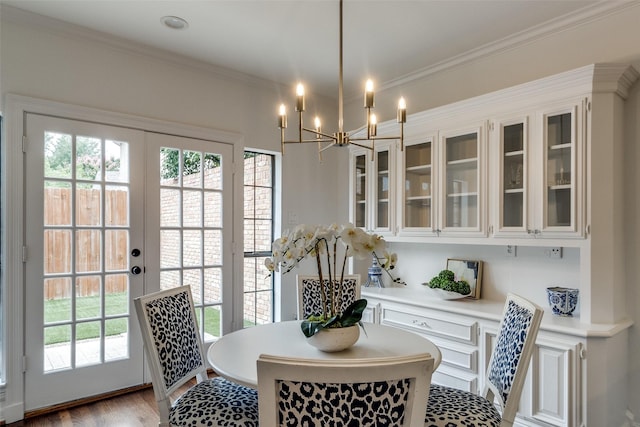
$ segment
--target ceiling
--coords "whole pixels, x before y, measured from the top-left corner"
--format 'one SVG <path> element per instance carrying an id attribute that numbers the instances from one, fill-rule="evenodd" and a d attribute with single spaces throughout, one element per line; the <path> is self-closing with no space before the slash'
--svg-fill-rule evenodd
<path id="1" fill-rule="evenodd" d="M 0 0 L 0 4 L 47 16 L 124 40 L 161 49 L 177 55 L 178 59 L 188 58 L 275 82 L 291 84 L 302 80 L 309 90 L 332 97 L 337 97 L 339 61 L 339 2 L 334 0 Z M 530 37 L 542 36 L 566 24 L 576 23 L 594 16 L 619 2 L 608 0 L 344 0 L 344 82 L 346 95 L 361 93 L 366 78 L 371 77 L 378 87 L 387 86 L 468 58 L 525 42 Z M 160 18 L 167 15 L 179 16 L 189 22 L 188 29 L 172 30 L 161 24 Z"/>

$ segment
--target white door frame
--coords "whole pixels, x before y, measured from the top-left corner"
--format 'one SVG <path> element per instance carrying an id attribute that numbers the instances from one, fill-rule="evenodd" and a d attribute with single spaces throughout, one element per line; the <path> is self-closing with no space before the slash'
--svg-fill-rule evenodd
<path id="1" fill-rule="evenodd" d="M 4 307 L 5 315 L 6 381 L 9 386 L 5 391 L 3 415 L 7 423 L 18 421 L 24 418 L 24 389 L 23 366 L 24 340 L 24 277 L 22 257 L 24 242 L 24 175 L 23 136 L 25 125 L 25 116 L 28 112 L 155 132 L 214 141 L 233 145 L 234 164 L 242 165 L 244 146 L 244 138 L 241 134 L 130 115 L 17 95 L 9 94 L 6 98 L 5 144 L 2 159 L 3 176 L 6 181 L 3 203 L 5 207 L 4 229 L 7 246 L 3 254 L 5 292 Z M 224 334 L 242 327 L 242 258 L 242 241 L 243 231 L 242 216 L 233 215 L 233 228 L 232 280 L 234 284 L 232 295 L 232 313 L 222 326 Z M 232 203 L 234 212 L 242 212 L 243 168 L 236 165 L 233 175 Z"/>

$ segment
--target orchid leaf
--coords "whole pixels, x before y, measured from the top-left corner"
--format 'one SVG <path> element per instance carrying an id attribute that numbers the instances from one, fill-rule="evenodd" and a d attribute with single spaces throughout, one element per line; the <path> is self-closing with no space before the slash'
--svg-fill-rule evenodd
<path id="1" fill-rule="evenodd" d="M 354 325 L 359 323 L 362 317 L 362 315 L 367 305 L 367 299 L 359 299 L 354 302 L 347 307 L 341 316 L 340 323 L 342 327 L 346 327 Z"/>

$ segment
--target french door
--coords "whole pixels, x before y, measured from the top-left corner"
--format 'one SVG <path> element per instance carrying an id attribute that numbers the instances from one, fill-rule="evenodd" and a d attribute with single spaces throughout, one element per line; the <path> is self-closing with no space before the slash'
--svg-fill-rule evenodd
<path id="1" fill-rule="evenodd" d="M 222 203 L 231 197 L 232 150 L 230 145 L 164 135 L 126 128 L 32 114 L 26 115 L 25 209 L 25 407 L 27 411 L 144 383 L 143 347 L 132 299 L 143 294 L 184 284 L 191 285 L 196 303 L 203 337 L 210 339 L 221 335 L 227 305 L 222 295 L 229 294 L 232 272 L 230 258 L 231 226 L 223 228 L 224 222 L 231 223 L 231 203 Z"/>

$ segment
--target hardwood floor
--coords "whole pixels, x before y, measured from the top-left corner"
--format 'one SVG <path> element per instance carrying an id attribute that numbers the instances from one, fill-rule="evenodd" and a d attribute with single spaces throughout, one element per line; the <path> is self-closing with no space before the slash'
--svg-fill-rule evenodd
<path id="1" fill-rule="evenodd" d="M 152 386 L 140 390 L 117 396 L 111 397 L 48 413 L 31 417 L 15 423 L 7 424 L 7 427 L 48 427 L 52 426 L 59 427 L 73 427 L 77 426 L 88 427 L 150 427 L 158 425 L 159 418 Z"/>
<path id="2" fill-rule="evenodd" d="M 27 414 L 26 419 L 15 423 L 6 424 L 6 427 L 157 427 L 159 422 L 159 416 L 155 398 L 151 384 L 145 386 L 141 386 L 130 392 L 117 394 L 112 396 L 88 399 L 78 404 L 65 404 L 58 408 L 50 408 L 40 413 Z M 196 383 L 194 378 L 176 390 L 174 396 L 176 398 Z M 208 378 L 217 376 L 213 371 L 208 371 Z M 1 421 L 0 426 L 5 426 Z"/>

